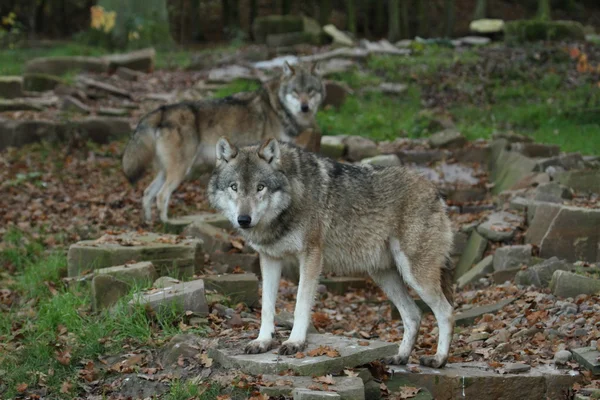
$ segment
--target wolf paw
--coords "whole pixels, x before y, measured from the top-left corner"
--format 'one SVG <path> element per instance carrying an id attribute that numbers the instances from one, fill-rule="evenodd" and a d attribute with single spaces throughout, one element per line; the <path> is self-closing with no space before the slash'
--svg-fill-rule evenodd
<path id="1" fill-rule="evenodd" d="M 420 364 L 427 367 L 436 368 L 441 368 L 445 366 L 447 359 L 440 360 L 437 355 L 435 356 L 424 356 L 420 358 Z"/>
<path id="2" fill-rule="evenodd" d="M 248 343 L 245 348 L 245 354 L 255 354 L 264 353 L 275 347 L 277 343 L 275 340 L 260 340 L 256 339 Z"/>
<path id="3" fill-rule="evenodd" d="M 279 354 L 282 355 L 292 355 L 303 350 L 306 346 L 306 342 L 292 342 L 288 340 L 288 341 L 283 342 L 280 348 L 279 349 Z"/>
<path id="4" fill-rule="evenodd" d="M 409 358 L 408 356 L 404 356 L 396 355 L 397 356 L 383 358 L 383 362 L 386 364 L 397 365 L 404 365 L 408 364 Z"/>

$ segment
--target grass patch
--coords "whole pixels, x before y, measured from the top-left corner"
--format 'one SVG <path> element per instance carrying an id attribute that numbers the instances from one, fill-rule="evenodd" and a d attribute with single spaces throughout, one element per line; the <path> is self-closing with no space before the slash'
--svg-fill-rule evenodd
<path id="1" fill-rule="evenodd" d="M 240 79 L 238 79 L 224 86 L 220 89 L 215 92 L 214 97 L 219 98 L 223 98 L 241 92 L 253 91 L 259 88 L 260 84 L 255 81 Z"/>

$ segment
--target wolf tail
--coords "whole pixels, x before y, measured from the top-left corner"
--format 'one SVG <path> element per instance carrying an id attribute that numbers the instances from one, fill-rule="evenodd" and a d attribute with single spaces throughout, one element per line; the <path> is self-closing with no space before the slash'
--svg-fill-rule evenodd
<path id="1" fill-rule="evenodd" d="M 443 267 L 441 271 L 441 285 L 444 295 L 450 304 L 454 305 L 453 299 L 454 295 L 454 289 L 453 285 L 454 279 L 454 272 L 453 263 L 450 257 L 448 256 Z"/>
<path id="2" fill-rule="evenodd" d="M 122 158 L 122 165 L 123 171 L 129 182 L 133 184 L 139 180 L 144 174 L 149 165 L 153 162 L 156 153 L 155 142 L 155 133 L 158 127 L 162 114 L 162 110 L 158 110 L 148 115 L 141 120 L 128 143 L 124 151 Z"/>

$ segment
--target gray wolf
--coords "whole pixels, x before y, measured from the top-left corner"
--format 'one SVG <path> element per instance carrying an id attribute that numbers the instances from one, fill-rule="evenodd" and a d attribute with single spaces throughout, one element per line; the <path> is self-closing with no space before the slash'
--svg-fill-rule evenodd
<path id="1" fill-rule="evenodd" d="M 325 95 L 325 87 L 315 65 L 293 67 L 286 64 L 282 76 L 265 83 L 258 91 L 241 93 L 225 98 L 173 104 L 160 107 L 142 118 L 125 149 L 122 159 L 123 170 L 130 182 L 134 183 L 141 178 L 148 167 L 152 165 L 159 171 L 151 184 L 145 189 L 142 202 L 145 221 L 150 222 L 152 218 L 151 205 L 155 198 L 162 222 L 168 221 L 168 205 L 171 194 L 182 182 L 194 165 L 215 165 L 215 146 L 219 138 L 226 133 L 235 132 L 234 140 L 239 143 L 249 143 L 269 137 L 276 137 L 281 140 L 296 142 L 311 151 L 320 151 L 320 133 L 315 121 L 315 115 Z"/>
<path id="2" fill-rule="evenodd" d="M 290 257 L 297 259 L 300 274 L 293 328 L 289 338 L 279 348 L 279 354 L 294 354 L 304 348 L 319 277 L 323 271 L 346 275 L 369 274 L 399 310 L 404 324 L 404 333 L 398 354 L 387 359 L 389 363 L 406 364 L 416 341 L 422 314 L 407 290 L 408 285 L 431 307 L 439 325 L 439 341 L 435 356 L 421 357 L 422 365 L 439 368 L 446 364 L 453 331 L 453 305 L 452 271 L 448 263 L 453 237 L 445 203 L 434 185 L 417 173 L 403 167 L 383 167 L 343 164 L 271 138 L 261 144 L 239 148 L 223 137 L 217 144 L 217 162 L 208 185 L 208 196 L 211 206 L 223 213 L 253 248 L 259 252 L 263 283 L 261 328 L 257 339 L 249 343 L 245 350 L 249 353 L 263 353 L 276 346 L 274 339 L 274 321 L 276 297 L 283 262 Z"/>

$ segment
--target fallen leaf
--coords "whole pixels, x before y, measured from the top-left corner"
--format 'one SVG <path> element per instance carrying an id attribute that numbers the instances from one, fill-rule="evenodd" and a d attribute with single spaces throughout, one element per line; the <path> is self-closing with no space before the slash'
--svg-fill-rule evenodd
<path id="1" fill-rule="evenodd" d="M 306 356 L 303 352 L 299 352 L 295 354 L 295 358 L 298 359 L 302 359 L 306 357 Z"/>
<path id="2" fill-rule="evenodd" d="M 404 386 L 400 388 L 399 395 L 399 399 L 407 399 L 414 398 L 420 390 L 420 388 L 414 387 Z"/>
<path id="3" fill-rule="evenodd" d="M 211 358 L 206 354 L 201 354 L 199 357 L 199 359 L 203 366 L 207 368 L 212 366 L 213 362 L 213 359 Z"/>
<path id="4" fill-rule="evenodd" d="M 328 346 L 319 346 L 319 347 L 308 352 L 308 355 L 312 357 L 316 357 L 318 356 L 325 355 L 332 358 L 338 357 L 340 356 L 339 351 Z"/>
<path id="5" fill-rule="evenodd" d="M 61 386 L 60 391 L 60 393 L 65 394 L 70 392 L 73 386 L 69 381 L 64 381 Z"/>
<path id="6" fill-rule="evenodd" d="M 67 366 L 70 365 L 71 359 L 71 355 L 69 351 L 67 350 L 60 352 L 56 352 L 56 357 L 57 361 L 63 365 Z"/>
<path id="7" fill-rule="evenodd" d="M 346 375 L 347 376 L 352 377 L 356 377 L 360 374 L 357 372 L 355 372 L 351 370 L 345 369 L 344 372 Z"/>
<path id="8" fill-rule="evenodd" d="M 335 382 L 332 375 L 330 374 L 328 375 L 322 376 L 313 378 L 313 381 L 330 385 L 334 385 L 335 383 Z"/>
<path id="9" fill-rule="evenodd" d="M 243 250 L 244 249 L 244 245 L 241 240 L 237 239 L 232 239 L 230 242 L 233 247 L 239 250 Z"/>
<path id="10" fill-rule="evenodd" d="M 17 392 L 22 393 L 24 393 L 26 390 L 28 386 L 26 383 L 20 383 L 22 384 L 18 384 L 16 387 Z"/>
<path id="11" fill-rule="evenodd" d="M 370 343 L 367 341 L 358 341 L 358 345 L 361 346 L 369 346 Z"/>

